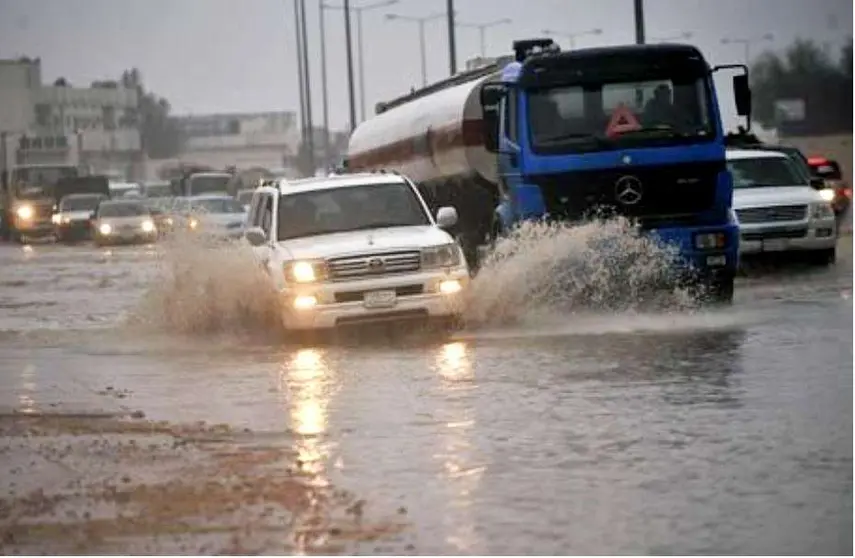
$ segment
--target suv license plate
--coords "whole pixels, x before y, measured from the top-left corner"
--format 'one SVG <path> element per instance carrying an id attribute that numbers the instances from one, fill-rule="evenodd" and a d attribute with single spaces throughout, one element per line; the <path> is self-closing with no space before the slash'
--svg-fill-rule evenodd
<path id="1" fill-rule="evenodd" d="M 763 251 L 775 252 L 786 251 L 789 247 L 789 239 L 769 239 L 763 241 Z"/>
<path id="2" fill-rule="evenodd" d="M 396 292 L 393 290 L 382 290 L 380 291 L 374 291 L 365 293 L 364 298 L 364 306 L 367 308 L 388 308 L 394 306 L 396 302 Z"/>

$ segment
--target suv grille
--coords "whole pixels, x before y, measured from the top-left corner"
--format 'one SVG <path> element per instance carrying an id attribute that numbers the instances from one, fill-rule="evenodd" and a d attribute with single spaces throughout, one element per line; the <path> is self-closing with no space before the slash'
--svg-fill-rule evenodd
<path id="1" fill-rule="evenodd" d="M 418 271 L 421 266 L 421 253 L 417 251 L 399 251 L 334 258 L 326 260 L 331 280 L 345 280 L 366 277 L 413 272 Z"/>
<path id="2" fill-rule="evenodd" d="M 805 219 L 807 212 L 807 205 L 793 205 L 789 206 L 779 206 L 744 209 L 736 211 L 738 219 L 741 224 L 751 224 L 775 222 L 798 221 Z"/>

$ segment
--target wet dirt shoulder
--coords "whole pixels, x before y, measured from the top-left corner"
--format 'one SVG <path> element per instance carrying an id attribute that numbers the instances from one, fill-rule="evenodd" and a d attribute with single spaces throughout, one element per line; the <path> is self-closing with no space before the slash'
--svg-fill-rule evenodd
<path id="1" fill-rule="evenodd" d="M 378 545 L 398 547 L 400 552 L 414 549 L 406 542 L 408 530 L 404 509 L 393 517 L 370 519 L 365 502 L 352 493 L 331 487 L 313 473 L 303 470 L 290 449 L 261 439 L 248 431 L 237 431 L 226 425 L 178 425 L 135 417 L 104 414 L 29 414 L 13 412 L 0 414 L 0 434 L 6 442 L 0 450 L 3 464 L 0 503 L 0 551 L 4 554 L 258 554 L 353 552 L 365 543 L 367 551 Z"/>

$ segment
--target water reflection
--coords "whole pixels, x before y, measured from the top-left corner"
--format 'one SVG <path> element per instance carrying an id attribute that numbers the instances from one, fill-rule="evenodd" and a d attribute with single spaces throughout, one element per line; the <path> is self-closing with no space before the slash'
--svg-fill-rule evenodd
<path id="1" fill-rule="evenodd" d="M 21 385 L 21 389 L 18 395 L 19 411 L 23 413 L 37 414 L 39 410 L 33 396 L 37 392 L 36 373 L 36 367 L 32 364 L 27 364 L 22 370 L 20 375 Z"/>
<path id="2" fill-rule="evenodd" d="M 435 369 L 441 380 L 440 404 L 437 411 L 445 422 L 441 431 L 441 449 L 434 457 L 440 461 L 445 484 L 450 490 L 449 498 L 450 508 L 444 517 L 447 536 L 445 540 L 460 552 L 473 553 L 483 545 L 475 529 L 474 506 L 474 494 L 480 484 L 485 468 L 472 438 L 476 428 L 476 416 L 472 405 L 477 388 L 472 360 L 471 349 L 465 342 L 450 342 L 440 347 L 435 358 Z"/>
<path id="3" fill-rule="evenodd" d="M 325 353 L 321 349 L 305 348 L 297 351 L 284 361 L 281 369 L 279 385 L 280 391 L 284 396 L 289 413 L 290 428 L 294 436 L 294 448 L 303 472 L 313 475 L 313 482 L 324 486 L 328 485 L 328 480 L 324 474 L 326 462 L 329 456 L 329 447 L 324 438 L 328 428 L 327 420 L 333 381 L 333 371 L 328 364 Z"/>

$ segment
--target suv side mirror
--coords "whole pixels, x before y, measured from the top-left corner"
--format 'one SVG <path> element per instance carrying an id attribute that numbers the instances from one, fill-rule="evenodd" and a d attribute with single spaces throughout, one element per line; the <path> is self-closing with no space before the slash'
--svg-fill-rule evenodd
<path id="1" fill-rule="evenodd" d="M 443 229 L 447 229 L 456 225 L 458 221 L 458 214 L 455 207 L 450 206 L 443 206 L 438 209 L 436 219 L 438 226 Z"/>
<path id="2" fill-rule="evenodd" d="M 267 236 L 264 231 L 261 227 L 251 227 L 244 232 L 244 235 L 248 242 L 253 246 L 260 246 L 267 240 Z"/>
<path id="3" fill-rule="evenodd" d="M 733 86 L 737 115 L 745 117 L 750 117 L 752 110 L 752 95 L 747 74 L 733 76 Z"/>

